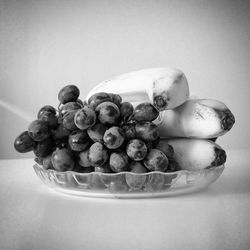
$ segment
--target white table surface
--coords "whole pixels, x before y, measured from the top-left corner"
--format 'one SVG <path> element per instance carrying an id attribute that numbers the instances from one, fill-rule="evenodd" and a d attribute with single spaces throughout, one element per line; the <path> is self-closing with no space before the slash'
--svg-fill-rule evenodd
<path id="1" fill-rule="evenodd" d="M 0 249 L 44 249 L 96 249 L 100 250 L 121 249 L 136 250 L 185 249 L 250 249 L 250 148 L 240 150 L 227 150 L 228 157 L 225 170 L 217 181 L 206 189 L 197 193 L 174 197 L 135 200 L 105 199 L 74 197 L 58 193 L 44 185 L 36 175 L 33 169 L 33 160 L 0 160 Z"/>

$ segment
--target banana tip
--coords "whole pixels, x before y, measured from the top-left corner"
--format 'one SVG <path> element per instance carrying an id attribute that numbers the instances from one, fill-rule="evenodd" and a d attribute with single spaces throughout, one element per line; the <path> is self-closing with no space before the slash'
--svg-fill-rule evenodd
<path id="1" fill-rule="evenodd" d="M 225 163 L 226 161 L 227 156 L 225 150 L 224 150 L 220 148 L 216 148 L 214 149 L 215 153 L 215 158 L 211 165 L 211 167 L 215 166 L 219 166 Z"/>
<path id="2" fill-rule="evenodd" d="M 233 114 L 229 111 L 225 113 L 225 115 L 222 120 L 221 123 L 223 129 L 229 131 L 233 126 L 235 122 L 235 118 Z"/>

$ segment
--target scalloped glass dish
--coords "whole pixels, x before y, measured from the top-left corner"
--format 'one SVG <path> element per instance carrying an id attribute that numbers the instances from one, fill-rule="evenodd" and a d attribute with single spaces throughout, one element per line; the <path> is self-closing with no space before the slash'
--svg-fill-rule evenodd
<path id="1" fill-rule="evenodd" d="M 40 165 L 36 164 L 33 167 L 38 177 L 48 186 L 57 191 L 72 195 L 103 198 L 146 198 L 172 196 L 198 191 L 208 186 L 217 180 L 220 176 L 224 169 L 224 165 L 219 166 L 197 171 L 190 171 L 184 170 L 166 173 L 157 171 L 140 174 L 130 172 L 112 173 L 113 174 L 95 172 L 87 173 L 80 173 L 72 171 L 60 172 L 53 170 L 44 170 Z"/>

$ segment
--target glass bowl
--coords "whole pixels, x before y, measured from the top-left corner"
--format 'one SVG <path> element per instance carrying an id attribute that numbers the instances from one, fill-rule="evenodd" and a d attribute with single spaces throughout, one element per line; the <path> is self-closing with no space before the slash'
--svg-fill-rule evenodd
<path id="1" fill-rule="evenodd" d="M 145 173 L 131 173 L 133 172 L 107 173 L 94 172 L 88 173 L 80 173 L 72 171 L 60 172 L 51 169 L 47 170 L 43 169 L 41 165 L 35 164 L 33 167 L 38 177 L 48 186 L 57 191 L 72 195 L 103 198 L 142 198 L 159 197 L 179 195 L 194 192 L 203 189 L 217 180 L 220 176 L 224 169 L 224 165 L 196 171 L 192 171 L 182 170 L 174 172 L 160 172 L 156 171 Z"/>

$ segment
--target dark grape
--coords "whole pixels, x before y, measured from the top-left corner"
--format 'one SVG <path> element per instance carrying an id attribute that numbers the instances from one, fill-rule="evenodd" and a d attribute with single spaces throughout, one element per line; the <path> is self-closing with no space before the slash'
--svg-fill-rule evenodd
<path id="1" fill-rule="evenodd" d="M 116 149 L 120 147 L 123 144 L 124 140 L 124 134 L 122 128 L 115 126 L 114 126 L 106 130 L 106 131 L 103 138 L 105 146 L 109 148 L 110 149 Z"/>
<path id="2" fill-rule="evenodd" d="M 157 149 L 151 149 L 151 150 L 148 154 L 144 160 L 144 164 L 148 170 L 153 171 L 159 171 L 166 172 L 168 168 L 168 159 L 166 155 L 161 151 Z"/>
<path id="3" fill-rule="evenodd" d="M 68 143 L 70 147 L 73 151 L 82 151 L 88 148 L 90 144 L 90 140 L 86 131 L 75 131 L 70 134 L 68 139 Z"/>
<path id="4" fill-rule="evenodd" d="M 124 178 L 117 178 L 119 176 L 116 176 L 116 178 L 117 179 L 115 179 L 109 183 L 108 187 L 110 192 L 113 193 L 126 193 L 129 189 L 129 188 Z"/>
<path id="5" fill-rule="evenodd" d="M 96 124 L 88 129 L 87 132 L 90 138 L 95 142 L 103 142 L 103 137 L 105 132 L 108 128 L 103 124 L 99 123 L 96 123 Z"/>
<path id="6" fill-rule="evenodd" d="M 75 124 L 79 129 L 83 130 L 87 129 L 95 124 L 96 120 L 96 115 L 94 111 L 90 108 L 88 106 L 84 106 L 84 107 L 76 112 L 74 119 Z"/>
<path id="7" fill-rule="evenodd" d="M 77 100 L 80 94 L 80 91 L 77 86 L 73 85 L 68 85 L 64 87 L 60 90 L 60 91 L 58 95 L 59 102 L 63 104 L 67 103 L 68 102 L 73 102 Z"/>
<path id="8" fill-rule="evenodd" d="M 39 120 L 47 122 L 50 129 L 55 129 L 57 127 L 58 123 L 58 119 L 56 115 L 55 114 L 48 111 L 45 111 L 41 113 L 38 116 L 38 118 Z"/>
<path id="9" fill-rule="evenodd" d="M 132 104 L 128 102 L 123 102 L 122 104 L 121 102 L 120 110 L 121 118 L 125 121 L 127 121 L 129 117 L 133 114 L 134 109 Z"/>
<path id="10" fill-rule="evenodd" d="M 100 104 L 96 107 L 97 116 L 100 122 L 105 125 L 115 125 L 118 123 L 120 116 L 120 111 L 116 104 L 115 104 L 111 102 L 104 102 Z"/>
<path id="11" fill-rule="evenodd" d="M 64 171 L 73 170 L 74 166 L 74 161 L 73 156 L 70 150 L 65 148 L 59 149 L 58 147 L 52 154 L 51 161 L 52 159 L 52 164 L 55 170 L 60 171 Z"/>
<path id="12" fill-rule="evenodd" d="M 109 164 L 108 165 L 107 163 L 99 167 L 95 167 L 95 172 L 106 173 L 114 173 L 110 167 Z"/>
<path id="13" fill-rule="evenodd" d="M 79 105 L 80 104 L 81 107 L 85 106 L 86 104 L 87 106 L 87 102 L 86 101 L 82 101 L 82 100 L 78 98 L 76 101 Z"/>
<path id="14" fill-rule="evenodd" d="M 54 149 L 55 148 L 55 144 L 52 138 L 50 137 L 46 138 L 45 140 L 38 142 L 33 150 L 34 154 L 38 157 L 45 157 L 51 153 Z"/>
<path id="15" fill-rule="evenodd" d="M 38 120 L 34 120 L 29 126 L 28 128 L 28 132 L 31 138 L 36 141 L 41 141 L 49 137 L 50 133 L 48 123 L 44 121 Z"/>
<path id="16" fill-rule="evenodd" d="M 100 142 L 96 142 L 90 146 L 88 153 L 88 158 L 92 166 L 97 167 L 102 166 L 106 161 L 107 163 L 108 157 L 108 153 L 106 149 L 104 147 Z"/>
<path id="17" fill-rule="evenodd" d="M 99 176 L 101 180 L 105 186 L 109 186 L 110 182 L 112 178 L 112 175 L 105 175 L 105 174 L 109 174 L 114 173 L 111 169 L 109 163 L 110 162 L 106 162 L 105 164 L 100 167 L 95 167 L 95 172 L 104 173 L 104 175 L 102 174 L 99 175 Z"/>
<path id="18" fill-rule="evenodd" d="M 69 102 L 65 104 L 59 109 L 61 110 L 59 110 L 61 115 L 64 116 L 67 112 L 81 109 L 83 107 L 77 102 Z"/>
<path id="19" fill-rule="evenodd" d="M 57 114 L 55 113 L 57 113 L 55 108 L 53 106 L 49 105 L 46 105 L 42 107 L 39 111 L 37 116 L 38 118 L 45 112 L 49 112 L 55 115 Z"/>
<path id="20" fill-rule="evenodd" d="M 43 158 L 41 157 L 35 157 L 34 160 L 37 164 L 42 165 L 43 165 Z"/>
<path id="21" fill-rule="evenodd" d="M 133 160 L 136 161 L 140 161 L 144 159 L 146 157 L 147 153 L 147 149 L 146 144 L 141 140 L 137 139 L 133 139 L 129 141 L 126 148 L 127 155 Z"/>
<path id="22" fill-rule="evenodd" d="M 85 150 L 79 153 L 78 158 L 79 158 L 78 163 L 80 166 L 85 167 L 90 167 L 91 165 L 91 164 L 88 158 L 88 150 L 89 149 Z"/>
<path id="23" fill-rule="evenodd" d="M 136 137 L 135 125 L 133 124 L 127 124 L 123 126 L 122 127 L 122 128 L 124 132 L 125 141 L 126 140 L 135 139 Z"/>
<path id="24" fill-rule="evenodd" d="M 76 163 L 74 167 L 73 171 L 81 173 L 90 173 L 95 171 L 95 168 L 91 166 L 87 167 L 84 167 Z"/>
<path id="25" fill-rule="evenodd" d="M 145 190 L 149 192 L 153 192 L 160 191 L 164 189 L 165 177 L 165 176 L 159 173 L 153 173 L 148 176 L 148 177 L 145 184 Z"/>
<path id="26" fill-rule="evenodd" d="M 89 107 L 93 109 L 94 111 L 98 105 L 104 102 L 112 102 L 112 100 L 111 96 L 107 93 L 103 92 L 98 92 L 100 93 L 97 93 L 93 95 L 88 99 L 88 103 Z"/>
<path id="27" fill-rule="evenodd" d="M 64 127 L 63 124 L 59 124 L 55 130 L 53 132 L 53 137 L 55 141 L 59 141 L 65 139 L 67 139 L 71 132 L 71 131 Z"/>
<path id="28" fill-rule="evenodd" d="M 155 147 L 155 148 L 160 150 L 169 158 L 173 158 L 174 152 L 174 151 L 173 147 L 169 144 L 168 144 L 166 140 L 160 140 L 156 146 Z"/>
<path id="29" fill-rule="evenodd" d="M 70 111 L 65 114 L 63 118 L 63 126 L 67 129 L 72 131 L 73 130 L 78 130 L 78 127 L 75 125 L 74 118 L 77 111 L 75 109 L 74 111 Z"/>
<path id="30" fill-rule="evenodd" d="M 126 153 L 122 151 L 120 152 L 112 152 L 110 156 L 109 163 L 110 167 L 112 171 L 117 172 L 126 171 L 128 168 L 129 159 Z"/>
<path id="31" fill-rule="evenodd" d="M 130 164 L 130 168 L 131 172 L 136 173 L 144 173 L 148 172 L 148 170 L 144 165 L 142 162 L 138 161 L 132 161 Z"/>
<path id="32" fill-rule="evenodd" d="M 52 154 L 49 155 L 43 158 L 42 164 L 44 169 L 46 170 L 49 169 L 53 169 L 52 158 L 51 160 Z"/>
<path id="33" fill-rule="evenodd" d="M 155 120 L 158 116 L 159 115 L 159 111 L 150 103 L 144 102 L 146 103 L 142 103 L 137 106 L 136 107 L 133 114 L 133 119 L 137 121 L 151 121 Z"/>
<path id="34" fill-rule="evenodd" d="M 157 127 L 158 126 L 151 122 L 140 122 L 135 125 L 136 137 L 145 141 L 153 141 L 159 138 L 159 132 Z"/>
<path id="35" fill-rule="evenodd" d="M 119 107 L 120 107 L 122 100 L 121 96 L 117 94 L 109 93 L 110 97 L 111 97 L 111 101 L 117 105 Z"/>
<path id="36" fill-rule="evenodd" d="M 29 131 L 24 131 L 15 139 L 14 144 L 15 149 L 20 153 L 25 153 L 33 150 L 36 144 L 36 143 L 30 136 L 28 132 Z"/>
<path id="37" fill-rule="evenodd" d="M 134 190 L 138 190 L 142 189 L 143 186 L 147 178 L 147 176 L 145 175 L 136 175 L 128 173 L 126 173 L 126 181 L 129 187 L 133 189 Z M 141 162 L 131 162 L 130 165 L 131 173 L 147 173 L 148 171 L 145 167 Z"/>
<path id="38" fill-rule="evenodd" d="M 181 168 L 179 164 L 172 158 L 169 158 L 168 171 L 171 172 L 177 171 L 181 170 Z"/>

